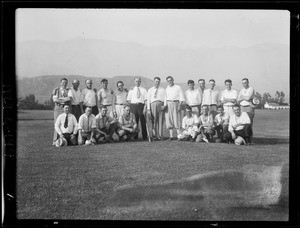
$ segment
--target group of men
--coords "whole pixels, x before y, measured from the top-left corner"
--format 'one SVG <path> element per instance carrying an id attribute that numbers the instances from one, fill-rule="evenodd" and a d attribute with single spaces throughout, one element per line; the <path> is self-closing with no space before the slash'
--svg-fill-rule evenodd
<path id="1" fill-rule="evenodd" d="M 60 87 L 53 90 L 53 99 L 55 103 L 54 114 L 54 123 L 55 127 L 53 139 L 53 145 L 59 146 L 64 145 L 73 145 L 94 144 L 102 142 L 115 142 L 112 135 L 117 134 L 119 141 L 136 141 L 140 130 L 144 141 L 150 136 L 153 140 L 163 140 L 163 128 L 164 122 L 169 132 L 169 141 L 174 140 L 174 130 L 177 134 L 177 139 L 181 140 L 212 142 L 236 142 L 236 144 L 252 144 L 252 131 L 254 112 L 254 107 L 251 101 L 254 97 L 254 91 L 246 77 L 242 79 L 243 88 L 239 92 L 231 88 L 233 82 L 229 79 L 225 80 L 226 89 L 222 91 L 215 90 L 215 80 L 209 80 L 209 88 L 205 89 L 205 79 L 198 79 L 199 88 L 195 89 L 195 83 L 192 79 L 187 82 L 189 89 L 184 93 L 181 87 L 175 84 L 172 75 L 166 78 L 168 85 L 165 89 L 160 84 L 162 80 L 158 77 L 154 77 L 154 85 L 148 91 L 141 86 L 141 77 L 134 78 L 134 87 L 129 90 L 125 89 L 123 81 L 118 81 L 116 90 L 108 89 L 108 79 L 101 79 L 102 88 L 98 91 L 94 89 L 92 80 L 85 80 L 86 89 L 79 89 L 80 83 L 78 79 L 73 80 L 73 88 L 67 88 L 68 80 L 64 78 L 60 80 Z M 146 122 L 152 122 L 151 137 L 147 131 Z M 213 139 L 216 132 L 217 140 Z M 141 129 L 138 128 L 140 122 Z"/>

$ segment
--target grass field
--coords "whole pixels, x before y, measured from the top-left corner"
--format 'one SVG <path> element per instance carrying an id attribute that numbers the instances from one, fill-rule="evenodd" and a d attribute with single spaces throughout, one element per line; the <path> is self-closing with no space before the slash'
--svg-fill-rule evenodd
<path id="1" fill-rule="evenodd" d="M 211 144 L 171 141 L 165 141 L 148 143 L 144 141 L 86 146 L 81 146 L 58 148 L 52 146 L 53 122 L 53 113 L 49 111 L 23 111 L 18 112 L 17 149 L 17 219 L 41 219 L 132 220 L 198 220 L 225 221 L 229 220 L 246 221 L 288 221 L 289 123 L 289 110 L 256 110 L 256 115 L 254 121 L 254 146 L 236 146 L 232 144 Z M 279 192 L 267 192 L 266 189 L 279 189 Z M 272 197 L 272 193 L 279 194 L 279 198 Z"/>

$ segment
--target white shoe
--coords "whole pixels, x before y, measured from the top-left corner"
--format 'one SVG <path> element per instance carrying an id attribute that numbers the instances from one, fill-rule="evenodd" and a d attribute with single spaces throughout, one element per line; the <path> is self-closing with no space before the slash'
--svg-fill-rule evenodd
<path id="1" fill-rule="evenodd" d="M 206 143 L 210 143 L 209 142 L 207 138 L 203 138 L 203 142 L 204 140 Z"/>

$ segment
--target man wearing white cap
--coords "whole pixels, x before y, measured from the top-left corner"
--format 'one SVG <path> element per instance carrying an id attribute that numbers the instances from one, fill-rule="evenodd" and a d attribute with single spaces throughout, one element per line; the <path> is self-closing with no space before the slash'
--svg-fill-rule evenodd
<path id="1" fill-rule="evenodd" d="M 73 114 L 69 113 L 70 107 L 70 106 L 66 104 L 63 108 L 64 112 L 65 113 L 60 114 L 57 119 L 55 125 L 55 129 L 60 138 L 65 138 L 68 144 L 69 145 L 76 145 L 77 143 L 76 137 L 77 133 L 77 129 L 78 129 L 76 117 Z"/>
<path id="2" fill-rule="evenodd" d="M 76 118 L 78 122 L 79 118 L 83 113 L 83 98 L 82 91 L 79 87 L 80 83 L 79 80 L 75 79 L 74 78 L 72 85 L 73 83 L 73 86 L 69 91 L 68 95 L 71 99 L 71 112 Z"/>
<path id="3" fill-rule="evenodd" d="M 96 143 L 95 136 L 96 126 L 97 128 L 95 116 L 92 113 L 92 108 L 90 107 L 86 107 L 85 112 L 85 113 L 80 116 L 78 126 L 78 144 L 81 145 L 83 144 L 88 140 L 94 143 Z"/>
<path id="4" fill-rule="evenodd" d="M 225 114 L 226 113 L 230 115 L 229 116 L 235 115 L 232 108 L 235 103 L 236 105 L 238 94 L 238 92 L 230 87 L 232 87 L 232 82 L 230 79 L 226 79 L 225 82 L 226 89 L 221 92 L 221 96 L 220 101 L 222 102 Z"/>

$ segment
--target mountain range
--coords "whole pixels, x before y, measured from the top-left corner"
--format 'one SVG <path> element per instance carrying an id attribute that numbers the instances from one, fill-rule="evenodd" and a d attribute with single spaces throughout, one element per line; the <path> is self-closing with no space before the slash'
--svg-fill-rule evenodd
<path id="1" fill-rule="evenodd" d="M 289 47 L 286 45 L 265 43 L 243 48 L 234 46 L 228 46 L 219 48 L 203 47 L 195 49 L 185 49 L 174 46 L 148 46 L 132 42 L 121 42 L 97 39 L 76 38 L 62 42 L 36 41 L 28 41 L 16 43 L 16 59 L 17 79 L 19 83 L 18 95 L 25 95 L 33 91 L 38 96 L 47 96 L 41 92 L 49 90 L 46 94 L 51 94 L 52 89 L 60 83 L 56 78 L 52 83 L 50 75 L 56 75 L 60 78 L 64 75 L 81 75 L 95 80 L 97 85 L 98 78 L 109 78 L 111 85 L 115 83 L 115 79 L 120 77 L 124 80 L 129 76 L 129 82 L 136 75 L 143 76 L 144 86 L 146 87 L 149 78 L 149 86 L 154 76 L 160 76 L 164 82 L 167 75 L 172 75 L 176 82 L 186 86 L 187 79 L 191 79 L 196 81 L 200 78 L 205 78 L 207 82 L 212 78 L 216 80 L 217 86 L 223 86 L 225 79 L 230 78 L 233 82 L 233 87 L 241 89 L 241 79 L 245 77 L 249 78 L 250 84 L 256 91 L 261 93 L 268 92 L 273 96 L 277 90 L 289 95 Z M 43 87 L 39 93 L 39 88 L 32 89 L 25 87 L 29 83 L 32 87 L 34 82 L 28 79 L 36 80 L 37 87 Z M 100 88 L 100 83 L 95 87 Z"/>

